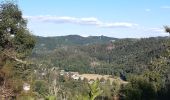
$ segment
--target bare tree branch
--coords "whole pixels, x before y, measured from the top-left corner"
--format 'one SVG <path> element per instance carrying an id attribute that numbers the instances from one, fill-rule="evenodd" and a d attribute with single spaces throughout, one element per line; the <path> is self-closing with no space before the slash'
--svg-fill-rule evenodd
<path id="1" fill-rule="evenodd" d="M 23 64 L 27 64 L 27 62 L 17 58 L 18 57 L 14 56 L 14 53 L 12 56 L 12 52 L 10 56 L 9 52 L 2 52 L 2 53 L 11 59 L 12 59 L 18 62 Z"/>

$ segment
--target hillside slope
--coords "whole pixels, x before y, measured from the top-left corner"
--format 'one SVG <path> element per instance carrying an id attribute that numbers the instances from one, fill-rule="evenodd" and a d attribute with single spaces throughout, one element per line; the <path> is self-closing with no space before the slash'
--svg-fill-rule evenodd
<path id="1" fill-rule="evenodd" d="M 72 36 L 58 37 L 48 37 L 46 38 L 42 37 L 38 37 L 37 45 L 32 56 L 32 59 L 39 61 L 37 62 L 48 63 L 48 66 L 53 66 L 61 68 L 59 69 L 64 69 L 68 71 L 78 71 L 84 73 L 93 73 L 118 75 L 121 73 L 134 73 L 138 74 L 141 73 L 147 69 L 148 69 L 148 65 L 151 63 L 152 59 L 158 58 L 165 52 L 168 47 L 169 43 L 169 38 L 167 37 L 156 37 L 152 38 L 134 39 L 118 39 L 106 37 L 89 37 L 83 38 L 85 37 L 76 36 L 70 35 Z M 111 42 L 110 43 L 111 40 L 115 40 Z"/>
<path id="2" fill-rule="evenodd" d="M 39 48 L 43 49 L 52 50 L 59 47 L 68 46 L 78 46 L 85 45 L 96 44 L 100 43 L 101 44 L 106 43 L 112 40 L 117 40 L 117 38 L 108 37 L 104 36 L 94 36 L 84 37 L 77 35 L 66 35 L 68 36 L 64 36 L 48 37 L 42 37 L 38 36 L 36 37 L 37 43 L 35 48 Z"/>

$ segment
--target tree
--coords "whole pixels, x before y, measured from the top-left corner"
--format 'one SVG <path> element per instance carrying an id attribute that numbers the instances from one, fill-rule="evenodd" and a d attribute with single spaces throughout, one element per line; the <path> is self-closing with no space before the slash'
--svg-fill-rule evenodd
<path id="1" fill-rule="evenodd" d="M 42 80 L 36 80 L 34 84 L 34 91 L 38 93 L 38 94 L 42 96 L 46 96 L 49 92 L 48 91 L 48 86 L 46 82 Z"/>
<path id="2" fill-rule="evenodd" d="M 114 100 L 118 100 L 119 96 L 119 94 L 121 87 L 121 83 L 117 80 L 115 80 L 115 82 L 114 80 L 112 84 L 113 86 L 111 89 L 112 96 L 114 97 Z"/>
<path id="3" fill-rule="evenodd" d="M 0 93 L 3 93 L 1 86 L 3 87 L 3 90 L 10 90 L 9 92 L 12 94 L 8 95 L 4 94 L 4 98 L 10 98 L 10 96 L 15 96 L 14 93 L 16 94 L 20 92 L 22 88 L 22 85 L 21 85 L 24 80 L 22 79 L 23 75 L 20 74 L 27 73 L 28 76 L 27 70 L 29 65 L 30 68 L 30 65 L 25 61 L 24 61 L 26 57 L 30 54 L 35 45 L 35 40 L 33 36 L 33 34 L 32 36 L 27 28 L 27 22 L 22 16 L 22 11 L 19 9 L 17 4 L 14 3 L 16 2 L 11 1 L 7 1 L 0 4 L 0 66 L 0 79 L 4 82 L 0 82 L 1 83 L 0 86 Z M 15 87 L 19 88 L 16 91 Z M 21 81 L 16 81 L 14 80 L 23 80 Z M 1 94 L 0 97 L 2 96 Z"/>
<path id="4" fill-rule="evenodd" d="M 165 32 L 169 33 L 170 35 L 170 27 L 168 26 L 164 26 L 165 30 Z"/>
<path id="5" fill-rule="evenodd" d="M 130 78 L 130 82 L 121 90 L 122 94 L 124 94 L 125 98 L 123 99 L 128 100 L 155 100 L 156 94 L 153 84 L 152 84 L 149 82 L 144 78 L 140 76 L 134 76 L 134 78 L 133 76 L 131 80 Z"/>
<path id="6" fill-rule="evenodd" d="M 22 57 L 26 57 L 30 52 L 33 48 L 35 44 L 35 40 L 31 34 L 30 33 L 26 26 L 27 25 L 27 21 L 22 17 L 22 13 L 20 9 L 19 10 L 18 5 L 13 2 L 6 2 L 1 4 L 0 5 L 0 49 L 3 51 L 9 51 L 9 50 L 13 52 L 13 53 L 9 55 L 12 56 L 11 58 Z M 4 53 L 8 56 L 9 56 L 8 54 Z"/>

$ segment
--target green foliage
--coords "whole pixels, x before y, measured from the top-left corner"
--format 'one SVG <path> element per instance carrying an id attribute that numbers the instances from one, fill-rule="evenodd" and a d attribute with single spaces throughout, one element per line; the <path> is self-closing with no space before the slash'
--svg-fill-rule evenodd
<path id="1" fill-rule="evenodd" d="M 3 49 L 8 49 L 12 48 L 16 50 L 19 53 L 24 52 L 25 49 L 27 53 L 27 49 L 32 50 L 34 46 L 35 42 L 35 41 L 30 34 L 26 26 L 26 20 L 22 17 L 22 13 L 20 9 L 19 10 L 18 5 L 12 2 L 5 2 L 0 5 L 0 21 L 0 47 Z"/>
<path id="2" fill-rule="evenodd" d="M 44 96 L 48 94 L 48 86 L 46 82 L 42 80 L 36 80 L 34 84 L 34 88 L 33 88 L 35 92 L 37 92 L 40 96 Z"/>
<path id="3" fill-rule="evenodd" d="M 100 95 L 100 94 L 104 91 L 100 89 L 99 85 L 99 81 L 97 80 L 95 81 L 91 84 L 89 84 L 90 91 L 89 94 L 89 99 L 91 100 L 95 100 L 96 97 Z"/>
<path id="4" fill-rule="evenodd" d="M 18 32 L 18 35 L 17 33 L 13 39 L 13 43 L 15 47 L 15 49 L 18 53 L 18 56 L 22 58 L 27 56 L 31 54 L 32 50 L 35 45 L 35 39 L 31 34 L 30 36 L 29 31 L 25 30 L 20 31 L 22 32 Z"/>
<path id="5" fill-rule="evenodd" d="M 76 100 L 89 100 L 89 99 L 88 95 L 76 95 Z"/>
<path id="6" fill-rule="evenodd" d="M 56 96 L 48 96 L 44 99 L 47 100 L 57 100 Z"/>
<path id="7" fill-rule="evenodd" d="M 121 89 L 121 83 L 119 81 L 115 80 L 114 82 L 113 80 L 111 91 L 112 95 L 115 96 L 119 95 L 119 93 Z"/>
<path id="8" fill-rule="evenodd" d="M 34 97 L 28 96 L 20 96 L 20 97 L 16 99 L 21 100 L 37 100 L 33 98 Z"/>
<path id="9" fill-rule="evenodd" d="M 131 78 L 129 85 L 128 83 L 121 91 L 122 91 L 122 92 L 125 96 L 125 100 L 154 100 L 156 97 L 156 92 L 152 84 L 145 79 L 141 77 L 135 77 Z"/>
<path id="10" fill-rule="evenodd" d="M 162 79 L 163 80 L 161 76 L 158 72 L 154 71 L 147 71 L 145 72 L 144 72 L 142 77 L 146 79 L 146 81 L 151 83 L 154 87 L 155 92 L 156 91 L 159 91 L 161 88 L 162 87 L 164 86 L 162 85 L 166 83 L 163 83 Z"/>

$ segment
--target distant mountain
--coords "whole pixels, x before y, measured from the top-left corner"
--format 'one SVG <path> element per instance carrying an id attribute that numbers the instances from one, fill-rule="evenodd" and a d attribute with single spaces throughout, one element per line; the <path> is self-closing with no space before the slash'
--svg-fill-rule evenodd
<path id="1" fill-rule="evenodd" d="M 102 44 L 107 43 L 113 40 L 117 40 L 117 38 L 115 38 L 104 36 L 94 36 L 84 37 L 77 35 L 66 35 L 68 36 L 64 36 L 48 37 L 42 37 L 38 36 L 36 37 L 37 43 L 35 49 L 39 49 L 44 50 L 42 49 L 52 50 L 58 47 L 69 46 L 80 46 L 84 45 L 97 44 L 95 43 L 100 44 Z"/>

